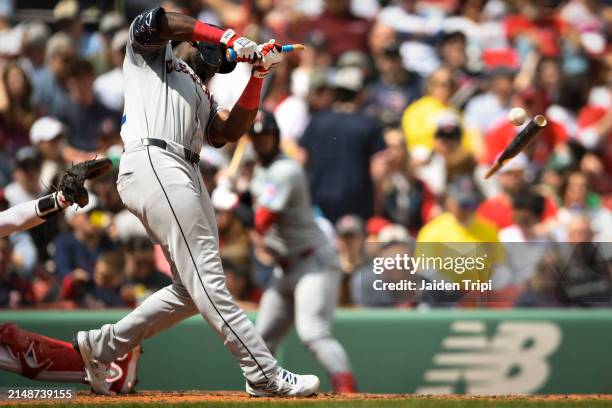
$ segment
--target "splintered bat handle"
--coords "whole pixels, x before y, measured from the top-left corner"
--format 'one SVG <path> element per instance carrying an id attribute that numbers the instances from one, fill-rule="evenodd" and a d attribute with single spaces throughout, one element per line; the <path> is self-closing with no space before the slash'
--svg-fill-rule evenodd
<path id="1" fill-rule="evenodd" d="M 502 166 L 502 163 L 498 161 L 489 169 L 484 177 L 486 179 L 487 179 L 497 172 Z"/>
<path id="2" fill-rule="evenodd" d="M 485 175 L 485 179 L 496 173 L 502 166 L 513 158 L 522 151 L 532 142 L 542 129 L 546 127 L 548 123 L 547 119 L 542 115 L 536 115 L 527 125 L 512 141 L 504 150 L 497 159 L 495 163 Z"/>

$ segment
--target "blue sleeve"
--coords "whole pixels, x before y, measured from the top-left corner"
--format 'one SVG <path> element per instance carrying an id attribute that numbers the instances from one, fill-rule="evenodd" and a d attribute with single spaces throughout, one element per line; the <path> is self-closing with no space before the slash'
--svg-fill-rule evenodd
<path id="1" fill-rule="evenodd" d="M 162 40 L 159 36 L 159 19 L 165 15 L 165 11 L 161 6 L 141 14 L 135 18 L 131 26 L 129 36 L 129 43 L 136 52 L 154 52 L 159 50 L 165 46 L 168 42 L 167 40 Z"/>
<path id="2" fill-rule="evenodd" d="M 58 276 L 62 278 L 71 273 L 74 268 L 71 261 L 70 251 L 70 247 L 67 241 L 66 236 L 60 236 L 54 240 L 55 247 L 55 251 L 53 257 L 55 264 L 57 277 Z"/>
<path id="3" fill-rule="evenodd" d="M 371 129 L 370 136 L 370 155 L 373 155 L 378 152 L 386 148 L 386 144 L 383 137 L 382 133 L 382 129 L 378 122 L 374 121 Z"/>

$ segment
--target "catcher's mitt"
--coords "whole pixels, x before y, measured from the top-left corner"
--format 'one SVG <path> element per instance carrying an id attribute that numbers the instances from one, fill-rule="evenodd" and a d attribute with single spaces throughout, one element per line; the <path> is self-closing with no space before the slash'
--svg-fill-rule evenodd
<path id="1" fill-rule="evenodd" d="M 100 176 L 111 170 L 113 164 L 109 158 L 98 159 L 90 160 L 74 165 L 63 174 L 60 181 L 58 190 L 61 192 L 65 200 L 71 203 L 76 203 L 81 208 L 86 206 L 89 202 L 88 192 L 84 186 L 86 180 L 95 178 Z"/>

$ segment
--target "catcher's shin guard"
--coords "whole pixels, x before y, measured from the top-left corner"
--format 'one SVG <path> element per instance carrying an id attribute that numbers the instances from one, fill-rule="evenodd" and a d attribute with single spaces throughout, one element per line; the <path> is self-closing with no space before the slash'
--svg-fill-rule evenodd
<path id="1" fill-rule="evenodd" d="M 80 355 L 74 349 L 70 343 L 44 336 L 22 329 L 13 323 L 0 324 L 0 369 L 18 374 L 31 379 L 41 381 L 84 383 L 85 375 L 84 366 Z M 141 352 L 140 345 L 131 352 L 118 359 L 110 365 L 107 380 L 112 383 L 111 390 L 117 393 L 132 393 L 137 382 L 137 370 Z"/>

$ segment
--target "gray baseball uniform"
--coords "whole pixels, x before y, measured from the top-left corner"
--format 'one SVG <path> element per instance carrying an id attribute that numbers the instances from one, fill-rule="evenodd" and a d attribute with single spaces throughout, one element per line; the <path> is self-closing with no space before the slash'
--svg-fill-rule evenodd
<path id="1" fill-rule="evenodd" d="M 267 383 L 277 371 L 277 363 L 251 322 L 233 300 L 226 287 L 219 251 L 216 223 L 209 195 L 205 189 L 198 166 L 185 159 L 184 148 L 199 152 L 209 124 L 218 108 L 209 92 L 187 64 L 175 57 L 169 43 L 157 38 L 156 13 L 163 13 L 163 9 L 157 8 L 136 18 L 132 24 L 123 68 L 125 80 L 125 110 L 121 134 L 127 148 L 121 159 L 117 184 L 119 193 L 126 207 L 140 219 L 152 239 L 161 245 L 172 268 L 174 283 L 152 295 L 136 309 L 115 324 L 104 325 L 101 329 L 88 331 L 95 358 L 104 363 L 109 363 L 133 348 L 143 340 L 199 312 L 223 339 L 224 343 L 237 359 L 246 378 L 253 384 Z M 169 144 L 166 149 L 142 143 L 143 138 L 163 139 Z"/>
<path id="2" fill-rule="evenodd" d="M 329 374 L 348 373 L 351 369 L 348 357 L 344 349 L 331 333 L 333 315 L 337 302 L 341 274 L 337 256 L 331 244 L 315 222 L 306 176 L 301 166 L 296 162 L 279 153 L 272 163 L 266 167 L 258 166 L 255 171 L 251 186 L 251 191 L 256 200 L 255 208 L 263 207 L 279 215 L 278 220 L 264 236 L 264 244 L 276 254 L 279 260 L 271 285 L 264 293 L 261 302 L 256 325 L 271 351 L 275 350 L 279 342 L 295 321 L 298 336 Z"/>

